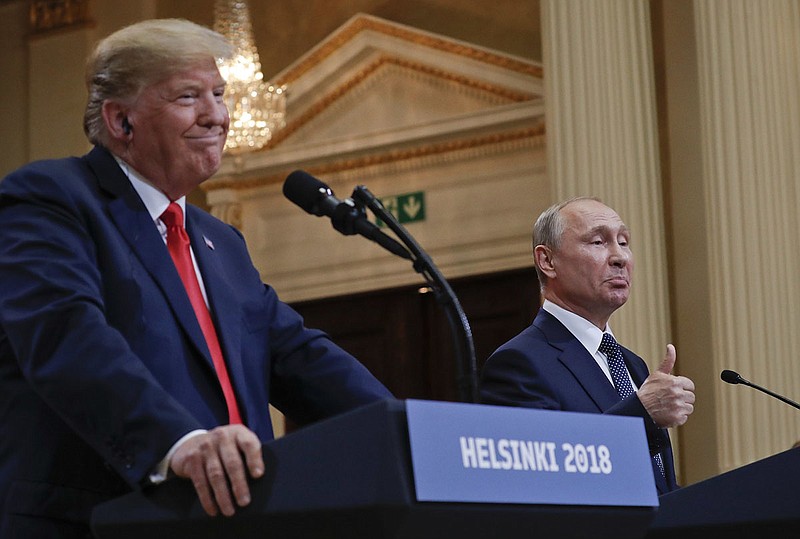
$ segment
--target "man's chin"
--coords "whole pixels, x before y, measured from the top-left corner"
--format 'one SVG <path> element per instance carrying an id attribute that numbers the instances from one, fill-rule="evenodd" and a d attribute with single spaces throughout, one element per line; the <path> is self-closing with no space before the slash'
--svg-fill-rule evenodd
<path id="1" fill-rule="evenodd" d="M 222 160 L 222 151 L 216 148 L 212 149 L 209 149 L 203 153 L 200 159 L 201 167 L 205 173 L 207 173 L 209 177 L 216 173 L 219 168 L 220 168 Z"/>
<path id="2" fill-rule="evenodd" d="M 613 291 L 612 292 L 609 297 L 609 303 L 617 308 L 622 307 L 627 301 L 629 297 L 629 289 Z"/>

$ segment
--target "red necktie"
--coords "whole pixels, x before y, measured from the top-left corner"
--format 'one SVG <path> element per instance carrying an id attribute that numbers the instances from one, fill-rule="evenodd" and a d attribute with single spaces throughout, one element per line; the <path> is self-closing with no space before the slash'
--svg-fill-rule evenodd
<path id="1" fill-rule="evenodd" d="M 229 420 L 231 424 L 242 423 L 241 417 L 222 353 L 216 331 L 199 285 L 192 261 L 190 249 L 190 241 L 183 225 L 183 215 L 181 207 L 176 202 L 171 202 L 160 218 L 167 227 L 167 247 L 183 282 L 206 341 L 222 388 L 229 412 Z"/>

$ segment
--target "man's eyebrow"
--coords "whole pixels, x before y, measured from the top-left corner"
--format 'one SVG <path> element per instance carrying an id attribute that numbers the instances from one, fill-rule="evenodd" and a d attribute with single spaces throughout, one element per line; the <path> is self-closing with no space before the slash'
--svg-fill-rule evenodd
<path id="1" fill-rule="evenodd" d="M 586 232 L 584 236 L 591 236 L 597 234 L 601 234 L 607 232 L 613 231 L 612 227 L 605 224 L 601 224 L 593 227 Z M 618 228 L 618 233 L 630 235 L 630 231 L 627 225 L 623 224 Z"/>
<path id="2" fill-rule="evenodd" d="M 190 80 L 176 80 L 169 84 L 165 88 L 166 92 L 170 94 L 174 94 L 184 92 L 190 90 L 197 90 L 201 85 L 195 81 Z"/>
<path id="3" fill-rule="evenodd" d="M 202 89 L 207 85 L 203 82 L 199 81 L 190 78 L 188 79 L 178 79 L 168 86 L 169 91 L 176 92 Z M 224 79 L 211 87 L 215 89 L 220 88 L 224 88 L 226 85 Z"/>
<path id="4" fill-rule="evenodd" d="M 587 234 L 592 235 L 604 232 L 610 229 L 607 225 L 600 224 L 593 227 L 587 231 Z"/>

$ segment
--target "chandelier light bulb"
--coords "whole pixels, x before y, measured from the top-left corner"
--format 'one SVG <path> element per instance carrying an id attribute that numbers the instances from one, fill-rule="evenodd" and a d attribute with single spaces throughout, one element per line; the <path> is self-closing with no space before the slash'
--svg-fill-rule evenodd
<path id="1" fill-rule="evenodd" d="M 285 111 L 286 87 L 274 85 L 264 80 L 259 57 L 254 41 L 248 7 L 244 0 L 216 0 L 214 30 L 225 36 L 236 49 L 234 57 L 219 62 L 220 73 L 227 83 L 225 98 L 231 119 L 225 150 L 232 153 L 261 149 L 268 143 L 274 133 L 285 126 Z"/>

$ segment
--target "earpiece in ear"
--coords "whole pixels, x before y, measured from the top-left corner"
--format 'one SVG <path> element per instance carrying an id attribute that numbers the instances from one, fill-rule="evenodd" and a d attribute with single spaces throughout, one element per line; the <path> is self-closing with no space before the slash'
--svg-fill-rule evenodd
<path id="1" fill-rule="evenodd" d="M 123 131 L 126 135 L 130 135 L 132 131 L 132 126 L 129 121 L 127 117 L 126 117 L 122 119 L 122 124 L 121 126 Z"/>

